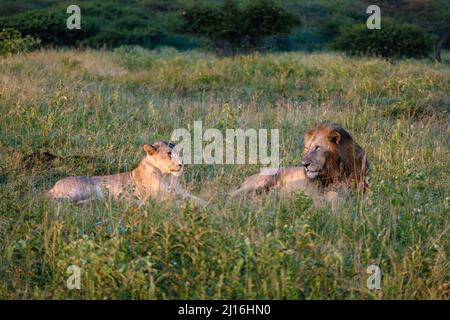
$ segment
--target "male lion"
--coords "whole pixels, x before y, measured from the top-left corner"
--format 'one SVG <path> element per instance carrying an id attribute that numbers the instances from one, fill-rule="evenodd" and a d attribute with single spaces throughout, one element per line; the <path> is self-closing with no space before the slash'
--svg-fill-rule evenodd
<path id="1" fill-rule="evenodd" d="M 349 133 L 341 127 L 335 124 L 324 123 L 307 131 L 304 137 L 305 146 L 303 152 L 302 167 L 281 168 L 275 174 L 265 175 L 260 173 L 246 178 L 239 188 L 230 194 L 235 196 L 260 190 L 278 189 L 286 194 L 300 189 L 306 194 L 312 197 L 317 207 L 321 205 L 321 201 L 324 197 L 331 202 L 333 209 L 337 208 L 336 204 L 342 194 L 353 188 L 365 192 L 368 188 L 365 178 L 368 173 L 369 165 L 366 154 L 362 148 L 354 141 Z"/>
<path id="2" fill-rule="evenodd" d="M 158 141 L 152 145 L 144 144 L 143 147 L 147 154 L 135 169 L 129 172 L 121 173 L 105 176 L 86 176 L 68 177 L 61 180 L 57 181 L 53 188 L 47 193 L 47 197 L 52 200 L 67 200 L 79 203 L 85 202 L 96 199 L 104 200 L 107 195 L 117 198 L 122 198 L 128 200 L 138 199 L 142 204 L 150 197 L 156 200 L 162 200 L 175 197 L 183 199 L 190 199 L 197 204 L 204 204 L 203 200 L 191 195 L 183 189 L 177 178 L 182 174 L 184 165 L 178 153 L 174 149 L 174 144 L 163 141 Z"/>

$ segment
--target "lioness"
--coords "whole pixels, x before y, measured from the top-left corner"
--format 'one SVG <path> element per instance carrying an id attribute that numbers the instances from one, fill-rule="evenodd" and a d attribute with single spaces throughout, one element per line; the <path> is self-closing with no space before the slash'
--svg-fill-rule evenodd
<path id="1" fill-rule="evenodd" d="M 152 145 L 144 144 L 143 148 L 146 152 L 146 156 L 133 171 L 105 176 L 86 176 L 68 177 L 61 180 L 57 181 L 53 188 L 47 192 L 47 197 L 52 200 L 67 200 L 79 203 L 97 199 L 103 200 L 108 195 L 116 198 L 122 198 L 126 200 L 138 199 L 143 204 L 149 197 L 158 200 L 162 200 L 177 197 L 183 199 L 191 199 L 194 203 L 204 205 L 204 201 L 190 194 L 183 189 L 177 178 L 182 174 L 184 165 L 178 153 L 174 149 L 174 144 L 163 141 L 158 141 Z"/>
<path id="2" fill-rule="evenodd" d="M 320 207 L 323 197 L 331 202 L 333 209 L 345 193 L 352 188 L 365 192 L 368 188 L 365 178 L 368 173 L 369 165 L 366 154 L 362 148 L 354 141 L 349 133 L 341 127 L 335 124 L 324 123 L 307 131 L 304 136 L 305 147 L 303 153 L 302 166 L 298 167 L 281 168 L 275 173 L 270 175 L 256 174 L 246 178 L 239 188 L 230 194 L 235 196 L 259 190 L 277 189 L 283 192 L 288 193 L 299 190 L 312 197 L 316 205 Z"/>

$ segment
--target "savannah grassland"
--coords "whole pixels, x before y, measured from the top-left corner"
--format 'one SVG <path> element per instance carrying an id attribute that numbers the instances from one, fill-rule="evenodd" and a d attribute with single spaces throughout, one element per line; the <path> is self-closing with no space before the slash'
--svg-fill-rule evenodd
<path id="1" fill-rule="evenodd" d="M 450 299 L 449 236 L 449 145 L 450 63 L 436 64 L 430 60 L 405 60 L 390 62 L 374 58 L 351 58 L 336 54 L 313 54 L 295 53 L 255 54 L 224 58 L 201 52 L 179 53 L 173 50 L 147 51 L 135 48 L 103 51 L 47 50 L 1 58 L 0 66 L 0 298 L 63 299 L 69 298 L 94 299 L 192 299 L 266 298 L 273 299 Z M 315 209 L 311 201 L 299 192 L 287 199 L 271 193 L 248 199 L 229 200 L 223 195 L 237 186 L 245 176 L 260 170 L 256 165 L 191 165 L 186 167 L 185 184 L 190 191 L 208 200 L 209 204 L 204 210 L 187 204 L 149 202 L 141 208 L 117 202 L 54 206 L 45 201 L 43 194 L 57 179 L 70 175 L 92 175 L 109 174 L 132 169 L 144 154 L 142 143 L 168 138 L 175 128 L 192 128 L 194 120 L 202 120 L 204 128 L 279 128 L 283 165 L 299 165 L 305 130 L 323 121 L 337 122 L 346 128 L 368 153 L 371 164 L 371 203 L 363 202 L 359 194 L 353 194 L 335 214 L 328 207 Z M 366 268 L 372 264 L 380 266 L 382 273 L 382 290 L 368 290 Z M 72 264 L 81 266 L 81 290 L 66 289 L 67 267 Z"/>

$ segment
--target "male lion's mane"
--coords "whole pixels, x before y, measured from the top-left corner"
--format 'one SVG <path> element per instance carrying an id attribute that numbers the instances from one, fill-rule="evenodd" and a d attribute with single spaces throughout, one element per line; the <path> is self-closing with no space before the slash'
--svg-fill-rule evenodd
<path id="1" fill-rule="evenodd" d="M 339 134 L 339 143 L 334 143 L 331 138 L 327 146 L 329 151 L 323 171 L 318 178 L 319 185 L 323 188 L 330 187 L 337 185 L 344 185 L 349 188 L 356 188 L 362 191 L 366 191 L 368 186 L 364 179 L 368 173 L 369 165 L 366 154 L 362 148 L 356 143 L 348 132 L 337 124 L 323 123 L 309 130 L 305 134 L 305 145 L 311 139 L 320 134 L 333 138 L 336 132 Z"/>

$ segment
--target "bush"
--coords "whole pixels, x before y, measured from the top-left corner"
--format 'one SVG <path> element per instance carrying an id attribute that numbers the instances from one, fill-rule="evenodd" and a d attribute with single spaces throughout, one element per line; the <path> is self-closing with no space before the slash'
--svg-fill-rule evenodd
<path id="1" fill-rule="evenodd" d="M 78 43 L 82 46 L 96 48 L 105 47 L 109 48 L 118 47 L 122 45 L 135 45 L 140 44 L 146 47 L 151 47 L 153 41 L 158 38 L 159 34 L 158 32 L 150 30 L 132 30 L 132 31 L 112 29 L 103 29 L 102 31 L 93 36 Z"/>
<path id="2" fill-rule="evenodd" d="M 124 45 L 140 45 L 147 48 L 154 48 L 161 45 L 172 45 L 182 49 L 192 48 L 197 43 L 183 35 L 176 35 L 170 31 L 173 24 L 180 23 L 179 14 L 174 13 L 161 15 L 157 12 L 152 12 L 135 5 L 118 5 L 116 1 L 88 1 L 81 6 L 81 30 L 67 30 L 66 21 L 69 16 L 66 12 L 66 6 L 62 4 L 40 9 L 35 9 L 9 16 L 0 16 L 0 28 L 13 28 L 24 34 L 40 38 L 43 45 L 56 47 L 65 46 L 76 46 L 97 48 L 104 47 L 112 48 Z M 3 7 L 0 3 L 0 12 Z M 171 7 L 174 11 L 176 7 Z"/>
<path id="3" fill-rule="evenodd" d="M 4 17 L 0 19 L 0 28 L 12 28 L 17 30 L 24 34 L 30 35 L 39 38 L 45 45 L 49 44 L 57 46 L 74 45 L 80 40 L 92 35 L 92 34 L 96 33 L 95 27 L 88 23 L 86 18 L 82 21 L 82 30 L 69 30 L 66 26 L 66 20 L 68 16 L 64 11 L 58 11 L 38 10 L 21 13 L 12 17 Z"/>
<path id="4" fill-rule="evenodd" d="M 40 39 L 32 37 L 28 35 L 23 38 L 20 32 L 14 29 L 10 28 L 0 30 L 0 55 L 4 55 L 9 53 L 26 52 L 38 48 L 41 42 Z"/>
<path id="5" fill-rule="evenodd" d="M 291 28 L 299 24 L 299 20 L 291 14 L 268 0 L 259 0 L 242 7 L 238 5 L 236 1 L 232 0 L 225 0 L 223 4 L 214 6 L 196 5 L 189 8 L 184 11 L 182 17 L 183 22 L 181 31 L 187 33 L 203 37 L 209 40 L 215 48 L 223 52 L 234 51 L 241 49 L 249 49 L 254 48 L 258 41 L 266 37 L 287 34 Z"/>
<path id="6" fill-rule="evenodd" d="M 344 51 L 351 55 L 371 55 L 380 56 L 385 58 L 402 57 L 424 57 L 432 50 L 432 42 L 431 35 L 418 26 L 405 23 L 401 23 L 391 19 L 384 18 L 381 23 L 381 29 L 369 30 L 364 23 L 354 25 L 342 29 L 340 34 L 336 39 L 333 46 L 336 49 Z"/>

